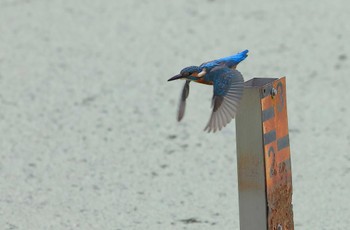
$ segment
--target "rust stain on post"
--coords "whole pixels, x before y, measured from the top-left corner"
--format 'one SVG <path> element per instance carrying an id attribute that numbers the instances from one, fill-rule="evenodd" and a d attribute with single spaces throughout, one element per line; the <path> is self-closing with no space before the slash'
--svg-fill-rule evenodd
<path id="1" fill-rule="evenodd" d="M 259 173 L 260 173 L 258 169 L 259 162 L 257 158 L 253 157 L 248 154 L 246 154 L 238 159 L 238 164 L 237 162 L 238 167 L 238 171 L 243 172 L 237 176 L 241 177 L 243 177 L 238 179 L 239 183 L 239 187 L 243 190 L 258 189 L 263 189 L 263 188 L 262 184 L 257 181 L 256 179 Z M 251 168 L 251 170 L 245 170 L 243 169 L 248 169 L 246 168 Z"/>
<path id="2" fill-rule="evenodd" d="M 267 216 L 268 220 L 267 222 L 269 230 L 290 230 L 294 229 L 292 205 L 292 179 L 290 153 L 289 142 L 286 97 L 286 84 L 285 77 L 284 77 L 273 82 L 272 86 L 266 87 L 261 89 L 261 101 L 263 120 L 263 134 L 264 148 L 267 202 L 268 209 Z"/>

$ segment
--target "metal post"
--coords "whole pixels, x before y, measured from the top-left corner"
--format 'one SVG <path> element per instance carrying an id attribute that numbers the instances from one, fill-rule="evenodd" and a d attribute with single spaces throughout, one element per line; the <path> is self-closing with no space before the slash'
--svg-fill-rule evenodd
<path id="1" fill-rule="evenodd" d="M 236 117 L 237 153 L 239 196 L 240 226 L 241 230 L 290 230 L 294 229 L 292 205 L 292 179 L 287 116 L 285 76 L 279 79 L 275 78 L 254 78 L 246 82 L 243 96 L 239 111 Z"/>

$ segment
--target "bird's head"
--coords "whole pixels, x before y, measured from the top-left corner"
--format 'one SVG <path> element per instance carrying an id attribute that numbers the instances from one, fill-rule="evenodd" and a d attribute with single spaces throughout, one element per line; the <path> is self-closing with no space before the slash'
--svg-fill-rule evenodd
<path id="1" fill-rule="evenodd" d="M 178 74 L 173 77 L 167 80 L 169 81 L 178 80 L 176 79 L 181 79 L 195 81 L 204 76 L 206 72 L 205 71 L 204 69 L 197 66 L 190 66 L 181 70 L 180 74 Z"/>

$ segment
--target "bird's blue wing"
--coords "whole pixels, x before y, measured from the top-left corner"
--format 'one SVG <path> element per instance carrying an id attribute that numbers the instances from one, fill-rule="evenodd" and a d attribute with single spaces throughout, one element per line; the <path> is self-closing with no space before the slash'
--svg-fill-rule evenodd
<path id="1" fill-rule="evenodd" d="M 243 94 L 244 86 L 244 80 L 242 75 L 239 71 L 225 67 L 216 67 L 209 73 L 213 80 L 214 93 L 213 95 L 212 104 L 213 110 L 209 121 L 207 125 L 204 130 L 210 132 L 220 130 L 230 122 L 235 116 L 238 110 L 239 103 Z"/>
<path id="2" fill-rule="evenodd" d="M 180 121 L 181 121 L 184 115 L 186 106 L 186 100 L 189 94 L 189 86 L 190 80 L 186 80 L 185 84 L 182 91 L 179 106 L 177 120 Z"/>

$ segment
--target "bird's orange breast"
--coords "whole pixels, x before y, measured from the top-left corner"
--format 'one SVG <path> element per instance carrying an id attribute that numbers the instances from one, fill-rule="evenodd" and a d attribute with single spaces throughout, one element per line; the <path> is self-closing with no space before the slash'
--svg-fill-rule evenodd
<path id="1" fill-rule="evenodd" d="M 199 79 L 195 81 L 198 83 L 209 85 L 213 85 L 213 82 L 211 81 L 205 81 L 204 78 L 199 78 Z"/>

